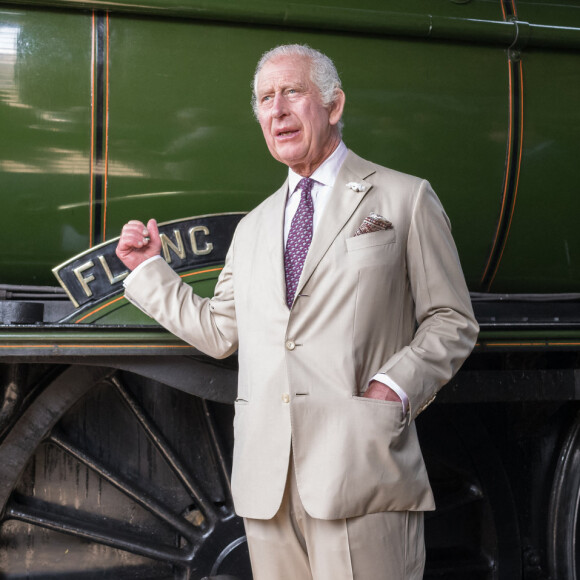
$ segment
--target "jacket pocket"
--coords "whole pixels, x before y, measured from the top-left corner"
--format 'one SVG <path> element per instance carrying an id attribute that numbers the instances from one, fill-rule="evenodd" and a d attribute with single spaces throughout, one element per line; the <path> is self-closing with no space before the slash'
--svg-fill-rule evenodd
<path id="1" fill-rule="evenodd" d="M 392 413 L 394 413 L 396 418 L 398 414 L 400 420 L 403 421 L 403 407 L 402 402 L 398 401 L 387 401 L 379 399 L 368 397 L 353 395 L 352 397 L 355 402 L 365 404 L 372 405 L 383 406 L 387 409 L 388 407 Z"/>
<path id="2" fill-rule="evenodd" d="M 394 229 L 389 229 L 380 231 L 372 232 L 349 238 L 346 239 L 347 252 L 351 252 L 374 246 L 380 246 L 395 243 L 396 241 L 396 233 Z"/>

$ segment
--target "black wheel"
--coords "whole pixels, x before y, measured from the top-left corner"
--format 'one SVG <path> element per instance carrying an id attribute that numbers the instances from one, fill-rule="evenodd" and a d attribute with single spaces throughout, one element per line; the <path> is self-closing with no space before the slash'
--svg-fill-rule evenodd
<path id="1" fill-rule="evenodd" d="M 517 513 L 510 484 L 498 451 L 475 410 L 477 406 L 443 404 L 430 407 L 418 420 L 420 439 L 436 501 L 437 511 L 426 514 L 425 528 L 427 555 L 425 578 L 444 578 L 448 580 L 515 580 L 522 577 L 521 550 Z"/>
<path id="2" fill-rule="evenodd" d="M 35 394 L 10 421 L 0 445 L 0 578 L 76 579 L 152 579 L 199 580 L 206 578 L 252 579 L 242 521 L 234 514 L 229 486 L 229 476 L 232 440 L 232 407 L 206 401 L 133 374 L 115 372 L 110 369 L 70 366 L 40 388 L 24 384 L 23 389 Z"/>
<path id="3" fill-rule="evenodd" d="M 4 421 L 4 434 L 0 444 L 0 578 L 116 579 L 197 580 L 207 577 L 251 580 L 251 574 L 242 522 L 233 513 L 228 477 L 232 443 L 232 407 L 203 400 L 141 376 L 99 368 L 76 366 L 48 370 L 48 380 L 27 381 L 20 389 L 28 394 Z M 417 422 L 438 509 L 426 518 L 427 564 L 425 578 L 485 580 L 513 580 L 521 577 L 521 550 L 516 513 L 509 482 L 496 449 L 476 413 L 451 405 L 433 405 Z M 11 381 L 4 400 L 18 401 L 18 381 Z M 570 436 L 570 448 L 578 451 L 578 434 Z M 568 464 L 575 462 L 571 452 Z"/>
<path id="4" fill-rule="evenodd" d="M 559 455 L 550 497 L 548 520 L 548 556 L 550 576 L 553 580 L 578 580 L 580 576 L 580 468 L 580 415 L 577 415 L 566 435 Z"/>

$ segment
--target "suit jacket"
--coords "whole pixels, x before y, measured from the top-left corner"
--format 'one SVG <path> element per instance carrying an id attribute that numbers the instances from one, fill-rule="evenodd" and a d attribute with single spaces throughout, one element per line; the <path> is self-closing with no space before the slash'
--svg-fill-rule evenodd
<path id="1" fill-rule="evenodd" d="M 193 292 L 163 260 L 150 261 L 126 286 L 126 297 L 170 330 L 214 358 L 225 357 L 239 350 L 239 386 L 234 423 L 235 437 L 232 488 L 237 514 L 245 517 L 269 519 L 277 513 L 284 490 L 291 447 L 293 451 L 299 493 L 306 510 L 315 518 L 333 519 L 391 510 L 431 510 L 434 503 L 413 420 L 434 399 L 438 389 L 452 377 L 473 347 L 478 330 L 446 214 L 428 182 L 371 163 L 349 152 L 316 230 L 291 310 L 286 306 L 283 261 L 283 228 L 287 183 L 243 219 L 238 226 L 212 299 L 202 299 Z M 411 409 L 405 418 L 401 404 L 360 397 L 376 372 L 385 372 L 408 394 Z M 373 211 L 390 220 L 394 228 L 353 237 L 364 218 Z M 351 181 L 365 184 L 365 191 L 354 191 L 345 185 Z"/>

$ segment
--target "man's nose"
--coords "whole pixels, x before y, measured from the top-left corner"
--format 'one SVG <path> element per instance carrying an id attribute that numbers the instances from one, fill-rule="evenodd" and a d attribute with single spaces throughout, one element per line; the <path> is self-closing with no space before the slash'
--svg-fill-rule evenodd
<path id="1" fill-rule="evenodd" d="M 284 116 L 287 112 L 287 105 L 285 97 L 282 93 L 278 93 L 274 95 L 274 101 L 272 107 L 272 115 L 277 118 Z"/>

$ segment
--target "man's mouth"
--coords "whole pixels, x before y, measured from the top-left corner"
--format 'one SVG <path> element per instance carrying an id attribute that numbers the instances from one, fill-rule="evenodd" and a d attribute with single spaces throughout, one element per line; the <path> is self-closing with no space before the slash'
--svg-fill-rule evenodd
<path id="1" fill-rule="evenodd" d="M 276 133 L 276 137 L 283 137 L 281 138 L 290 137 L 296 135 L 299 131 L 297 130 L 284 130 Z"/>

